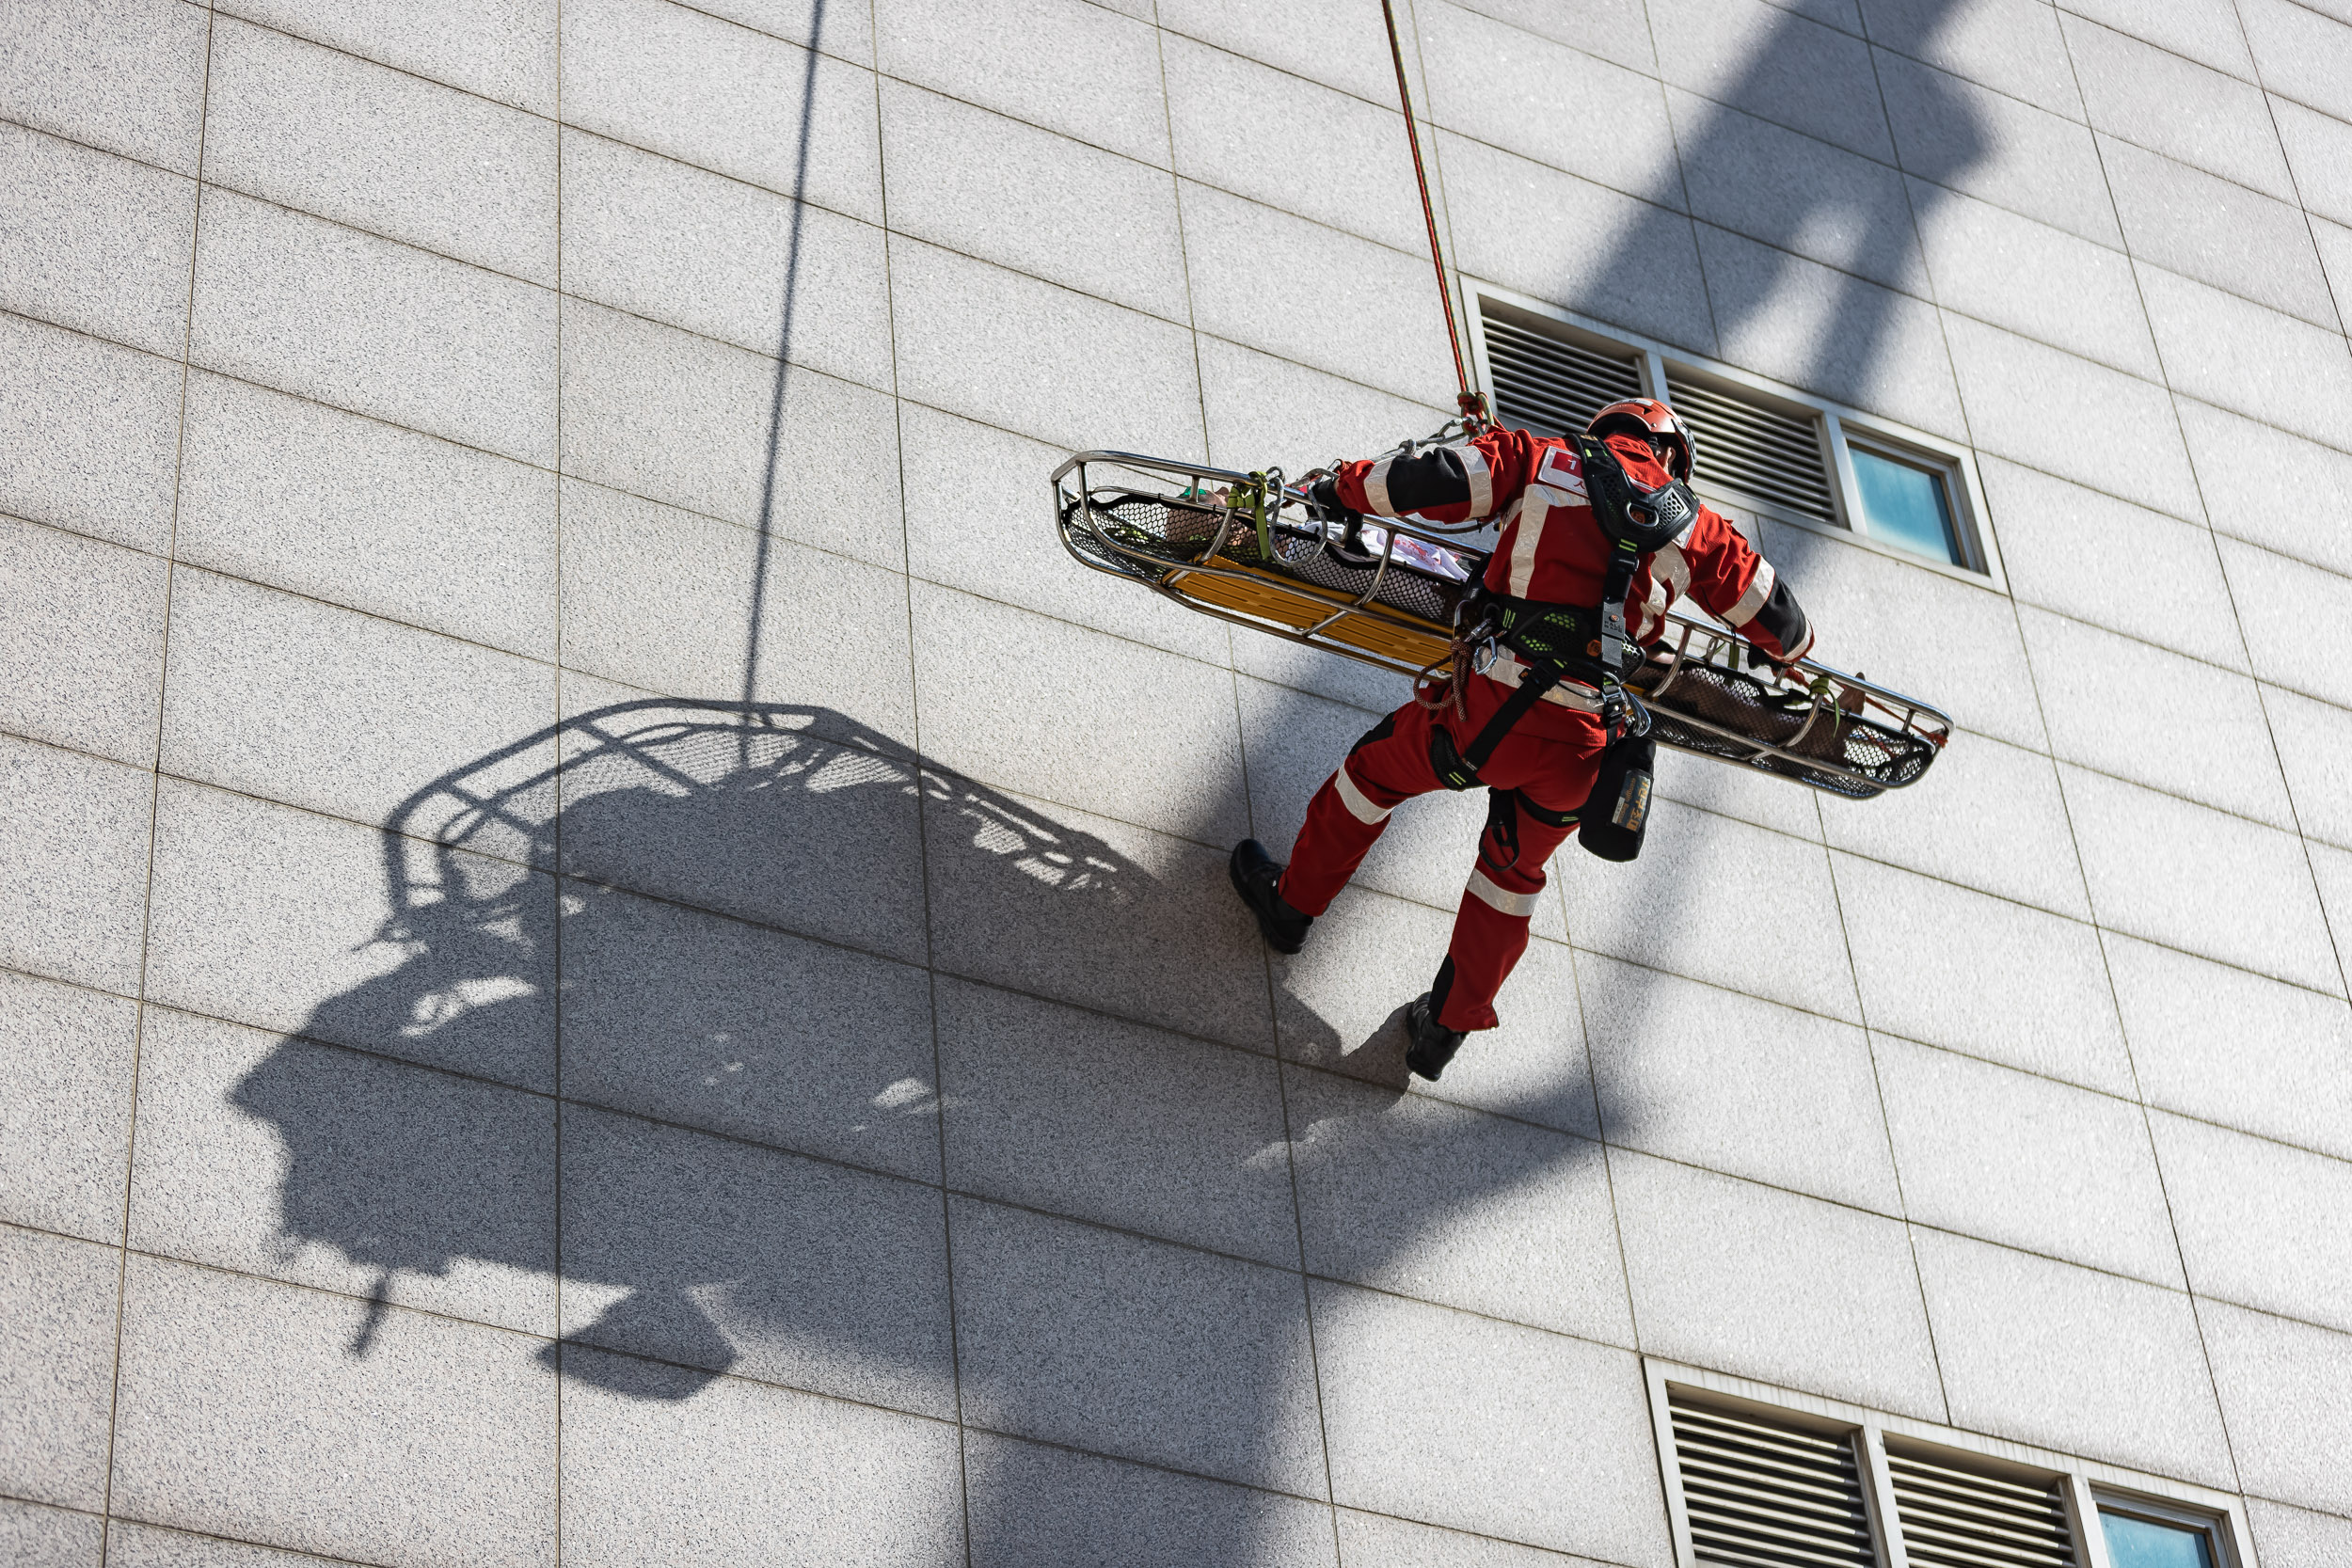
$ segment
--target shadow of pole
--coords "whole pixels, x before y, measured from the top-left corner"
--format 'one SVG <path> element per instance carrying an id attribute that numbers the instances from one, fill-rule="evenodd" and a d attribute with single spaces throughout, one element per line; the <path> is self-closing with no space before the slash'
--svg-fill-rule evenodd
<path id="1" fill-rule="evenodd" d="M 797 140 L 785 277 L 765 450 L 740 698 L 746 705 L 755 700 L 778 486 L 779 464 L 801 266 L 805 215 L 804 198 L 811 149 L 818 70 L 827 0 L 813 0 Z"/>
<path id="2" fill-rule="evenodd" d="M 1820 261 L 1833 290 L 1808 360 L 1771 365 L 1772 373 L 1843 402 L 1867 402 L 1873 375 L 1883 368 L 1902 289 L 1925 293 L 1919 241 L 1935 208 L 1991 149 L 1989 133 L 1958 80 L 1935 70 L 1902 65 L 1900 165 L 1883 182 L 1863 176 L 1864 155 L 1824 146 L 1811 160 L 1775 156 L 1775 139 L 1797 135 L 1749 119 L 1821 93 L 1823 26 L 1785 9 L 1738 74 L 1705 109 L 1695 130 L 1683 127 L 1661 185 L 1687 192 L 1692 214 L 1652 206 L 1619 233 L 1594 278 L 1602 295 L 1620 294 L 1649 274 L 1657 258 L 1685 251 L 1692 220 L 1731 232 L 1702 267 L 1719 353 L 1738 361 L 1754 329 L 1773 310 L 1798 309 L 1785 286 L 1804 269 L 1799 255 Z M 1870 8 L 1870 41 L 1895 55 L 1925 59 L 1959 8 L 1957 0 L 1913 0 Z M 1588 309 L 1606 320 L 1614 312 L 1603 305 Z"/>

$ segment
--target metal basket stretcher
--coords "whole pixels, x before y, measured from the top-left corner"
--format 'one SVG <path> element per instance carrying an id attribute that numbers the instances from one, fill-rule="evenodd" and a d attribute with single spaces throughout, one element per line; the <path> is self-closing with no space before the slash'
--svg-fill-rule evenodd
<path id="1" fill-rule="evenodd" d="M 1052 474 L 1057 529 L 1066 549 L 1085 566 L 1136 581 L 1193 610 L 1411 677 L 1422 674 L 1450 658 L 1456 606 L 1485 569 L 1488 555 L 1441 528 L 1367 521 L 1351 531 L 1309 518 L 1307 498 L 1277 469 L 1248 473 L 1122 452 L 1097 450 L 1071 457 Z M 1724 627 L 1670 610 L 1666 632 L 1626 683 L 1648 707 L 1660 744 L 1766 771 L 1845 798 L 1865 799 L 1917 782 L 1950 737 L 1950 718 L 1928 704 L 1808 659 L 1791 667 L 1796 678 L 1766 679 L 1739 668 L 1740 637 Z"/>

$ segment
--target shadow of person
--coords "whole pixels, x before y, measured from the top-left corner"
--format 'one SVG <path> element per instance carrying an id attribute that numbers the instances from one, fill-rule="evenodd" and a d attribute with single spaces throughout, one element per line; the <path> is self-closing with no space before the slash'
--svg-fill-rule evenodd
<path id="1" fill-rule="evenodd" d="M 272 1128 L 285 1151 L 277 1221 L 286 1242 L 324 1243 L 380 1280 L 350 1354 L 368 1355 L 398 1280 L 482 1266 L 563 1279 L 561 1337 L 540 1354 L 564 1379 L 627 1401 L 688 1402 L 724 1372 L 936 1416 L 957 1410 L 941 1193 L 943 1093 L 932 1033 L 950 977 L 941 952 L 1020 954 L 1021 991 L 1144 1017 L 1241 989 L 1266 1021 L 1266 973 L 1253 928 L 1223 887 L 1174 890 L 1102 839 L 940 768 L 841 714 L 818 707 L 649 699 L 587 712 L 432 782 L 388 821 L 382 843 L 396 967 L 324 1002 L 232 1087 L 230 1103 Z M 1263 1128 L 1210 1130 L 1291 1230 L 1291 1150 L 1362 1148 L 1391 1113 L 1410 1111 L 1398 1016 L 1350 1041 L 1294 996 L 1282 1007 L 1303 1047 L 1338 1059 L 1289 1113 L 1274 1110 L 1269 1063 Z M 1208 1351 L 1133 1373 L 1171 1406 L 1206 1376 L 1208 1410 L 1166 1415 L 1227 1432 L 1235 1458 L 1188 1467 L 1268 1484 L 1250 1445 L 1295 1444 L 1314 1374 L 1283 1333 L 1233 1336 L 1210 1320 Z M 974 1547 L 1040 1561 L 1133 1538 L 1135 1496 L 1104 1481 L 1037 1470 L 1042 1449 L 996 1440 L 970 1462 Z M 1376 1270 L 1382 1247 L 1446 1225 L 1454 1211 L 1594 1152 L 1575 1138 L 1533 1134 L 1484 1148 L 1457 1178 L 1402 1181 L 1334 1271 Z M 1123 1376 L 1152 1355 L 1073 1329 L 1102 1283 L 1041 1268 L 999 1311 L 997 1332 L 1035 1338 L 1041 1386 Z M 1253 1561 L 1264 1518 L 1156 1495 L 1192 1563 Z M 1054 1440 L 1073 1395 L 1040 1393 L 998 1365 L 989 1395 L 996 1430 Z M 1034 1115 L 1035 1079 L 955 1088 L 1002 1123 Z M 1279 1291 L 1280 1276 L 1229 1257 L 1205 1266 Z M 1105 1032 L 1214 1053 L 1216 1047 L 1120 1027 Z M 1417 1159 L 1429 1160 L 1446 1133 L 1422 1129 Z M 1023 1404 L 1057 1402 L 1063 1415 L 1031 1420 Z"/>
<path id="2" fill-rule="evenodd" d="M 382 842 L 392 907 L 381 937 L 405 953 L 396 968 L 326 1001 L 232 1091 L 232 1104 L 275 1128 L 288 1152 L 278 1221 L 288 1241 L 325 1243 L 379 1276 L 446 1274 L 458 1259 L 538 1270 L 553 1264 L 532 1194 L 545 1180 L 461 1107 L 469 1089 L 306 1043 L 368 1043 L 387 1056 L 808 1152 L 875 1172 L 937 1179 L 932 1061 L 919 962 L 925 958 L 922 805 L 933 808 L 932 847 L 956 859 L 960 895 L 1004 918 L 999 941 L 1049 943 L 1114 929 L 1152 880 L 1097 840 L 1045 822 L 1020 803 L 940 771 L 845 717 L 823 709 L 648 699 L 583 715 L 433 782 L 394 813 Z M 652 1376 L 606 1357 L 592 1364 L 661 1397 L 684 1398 L 736 1360 L 726 1337 L 691 1298 L 710 1269 L 674 1245 L 642 1237 L 628 1249 L 625 1292 L 580 1333 L 587 1342 L 644 1349 L 699 1371 Z M 596 1249 L 566 1246 L 566 1278 Z M 558 997 L 566 1037 L 559 1067 L 554 1037 Z"/>

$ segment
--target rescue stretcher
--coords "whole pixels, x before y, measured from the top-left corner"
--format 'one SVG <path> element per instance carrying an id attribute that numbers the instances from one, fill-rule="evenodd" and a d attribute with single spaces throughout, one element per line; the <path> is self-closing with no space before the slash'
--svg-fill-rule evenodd
<path id="1" fill-rule="evenodd" d="M 1135 581 L 1195 610 L 1413 678 L 1451 658 L 1456 606 L 1486 567 L 1487 553 L 1461 538 L 1484 526 L 1402 525 L 1368 518 L 1351 528 L 1309 518 L 1307 496 L 1277 468 L 1248 473 L 1118 451 L 1095 451 L 1072 456 L 1052 474 L 1057 529 L 1066 549 L 1085 566 Z M 1950 737 L 1951 720 L 1926 703 L 1808 659 L 1772 678 L 1739 668 L 1741 639 L 1726 628 L 1670 610 L 1666 632 L 1625 683 L 1649 709 L 1658 743 L 1768 772 L 1845 798 L 1865 799 L 1917 782 Z"/>

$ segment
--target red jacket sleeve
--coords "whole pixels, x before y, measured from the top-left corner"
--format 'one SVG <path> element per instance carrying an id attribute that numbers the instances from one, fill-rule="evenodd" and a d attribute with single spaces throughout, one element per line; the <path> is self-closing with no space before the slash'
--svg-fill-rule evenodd
<path id="1" fill-rule="evenodd" d="M 1408 458 L 1394 454 L 1375 460 L 1355 460 L 1341 465 L 1335 475 L 1340 500 L 1353 510 L 1376 515 L 1454 525 L 1489 519 L 1506 509 L 1527 485 L 1538 454 L 1537 441 L 1524 431 L 1492 428 L 1467 443 L 1423 449 Z"/>
<path id="2" fill-rule="evenodd" d="M 1658 552 L 1663 558 L 1673 551 L 1677 559 L 1654 559 L 1653 574 L 1670 578 L 1678 568 L 1687 574 L 1686 593 L 1711 615 L 1738 632 L 1776 663 L 1788 663 L 1808 654 L 1815 635 L 1794 595 L 1769 561 L 1754 549 L 1728 521 L 1711 509 L 1705 507 L 1682 536 Z"/>

